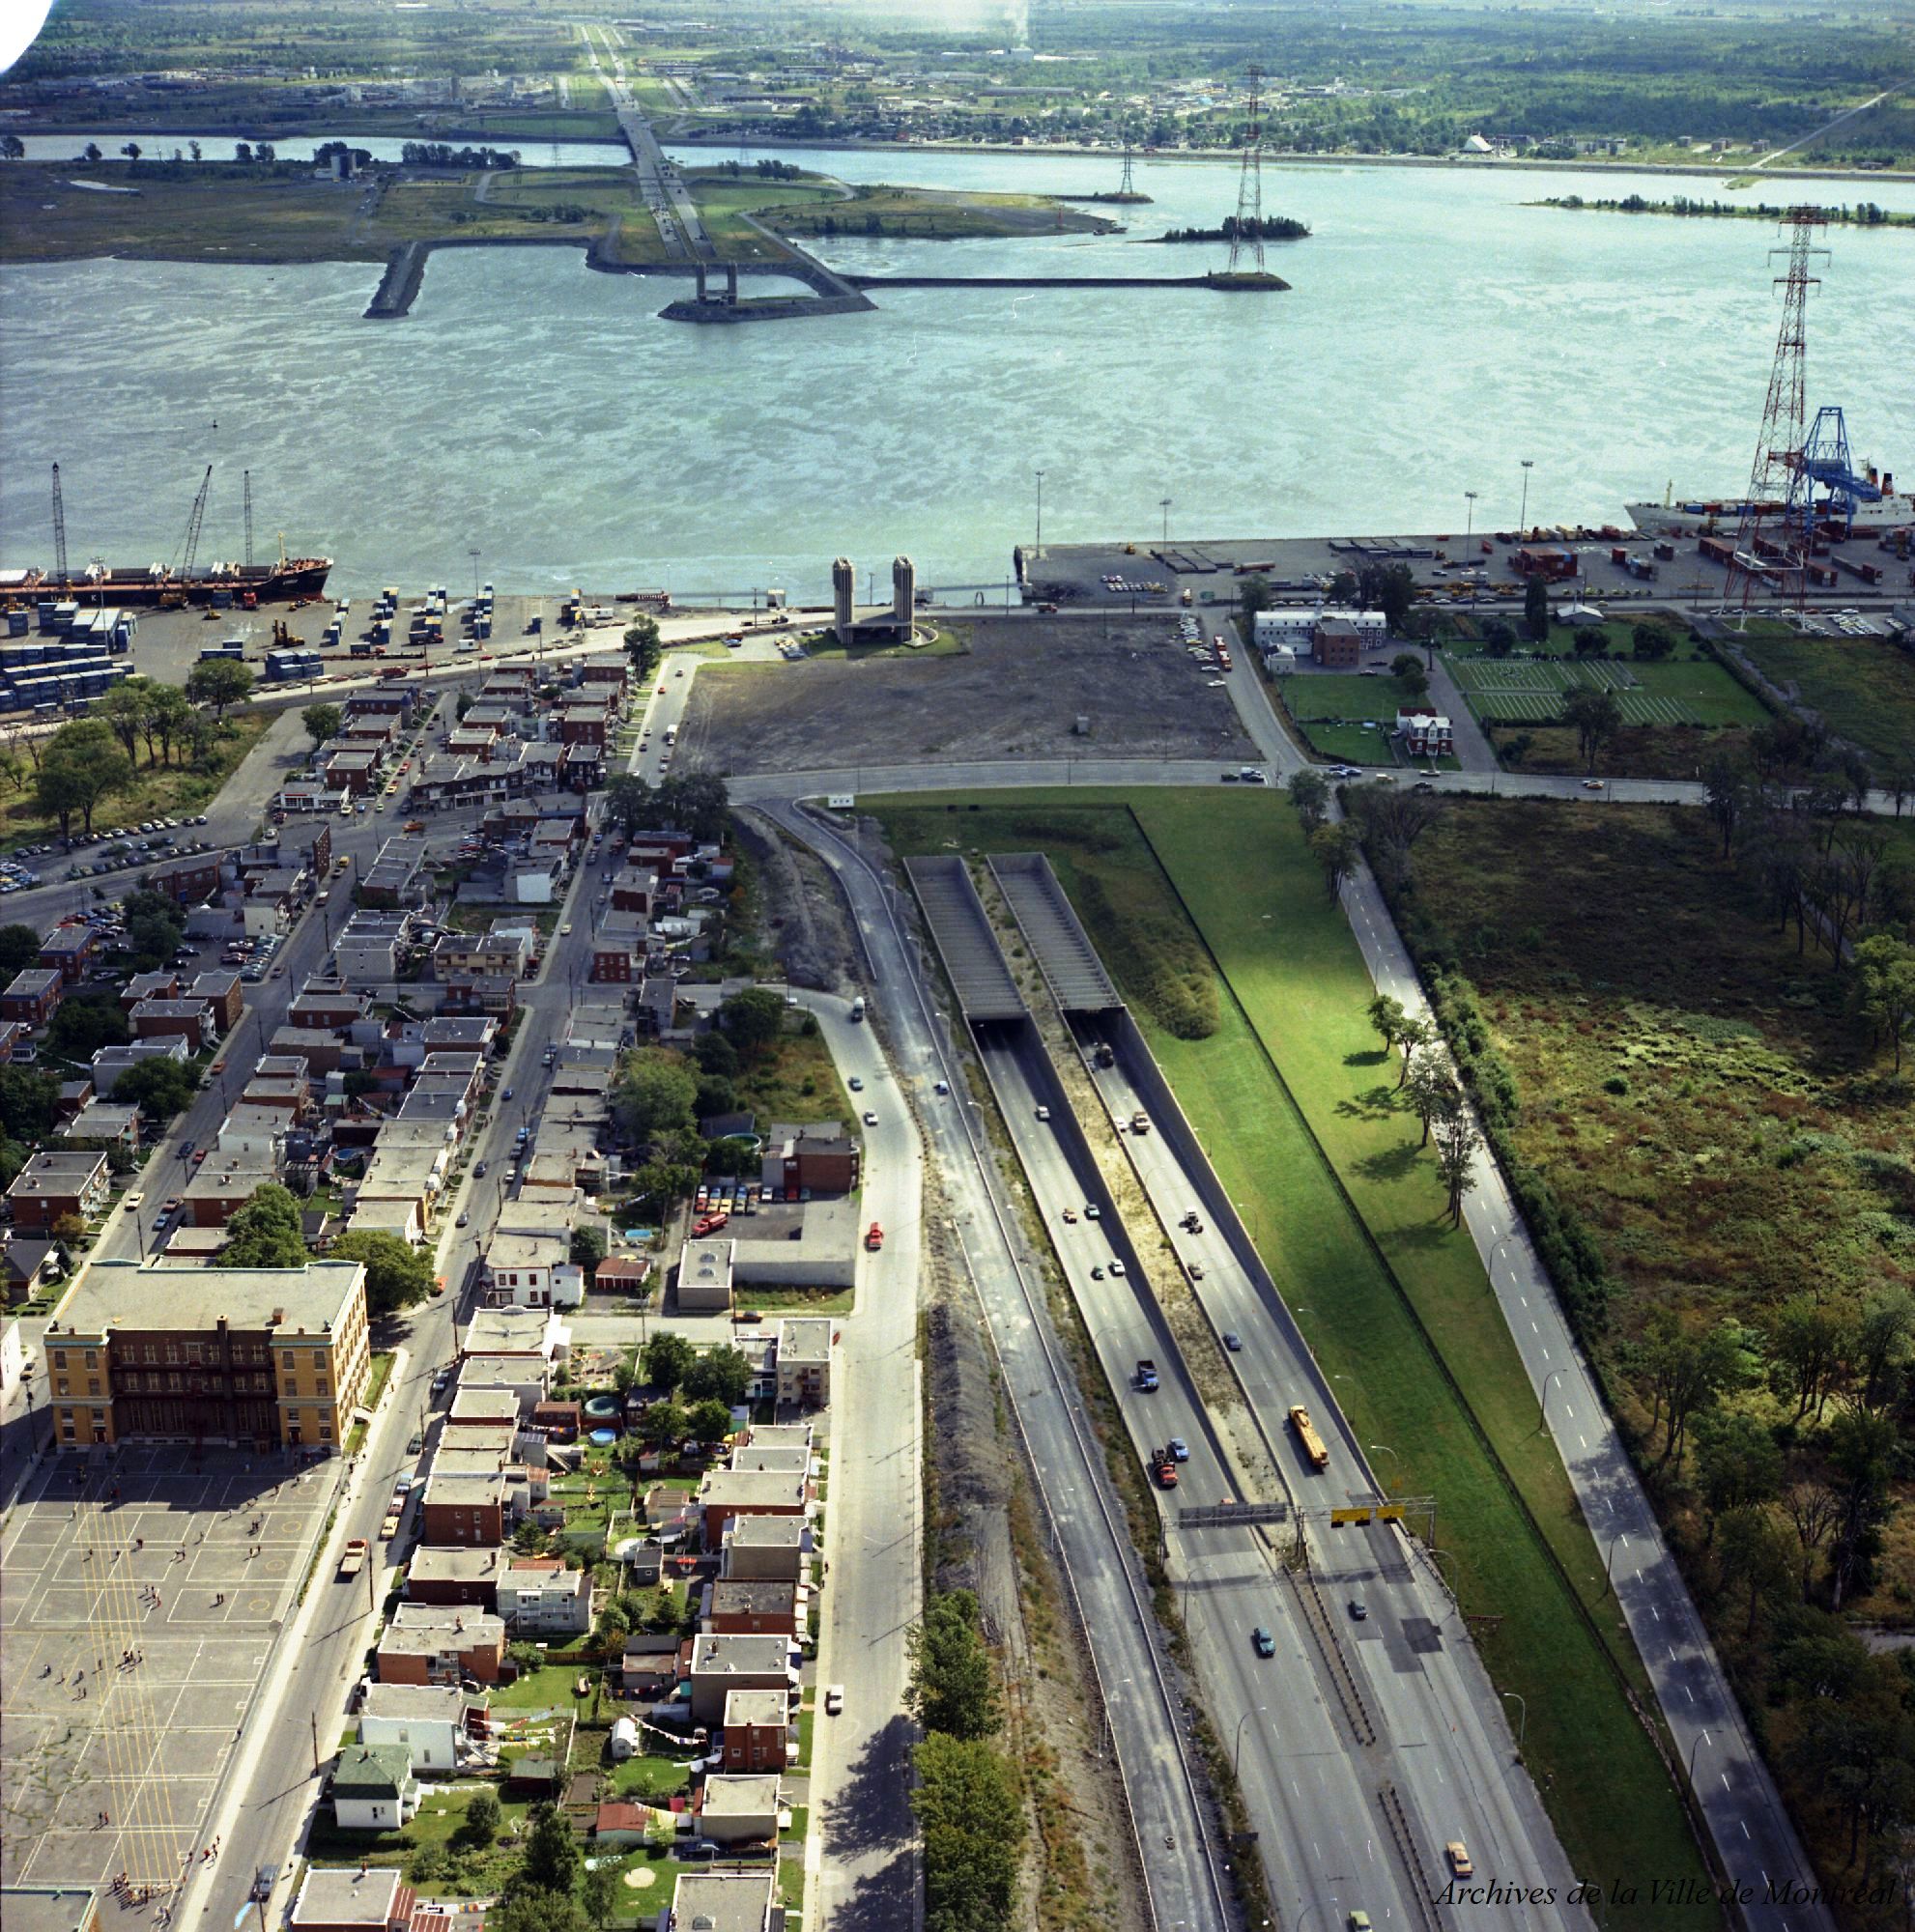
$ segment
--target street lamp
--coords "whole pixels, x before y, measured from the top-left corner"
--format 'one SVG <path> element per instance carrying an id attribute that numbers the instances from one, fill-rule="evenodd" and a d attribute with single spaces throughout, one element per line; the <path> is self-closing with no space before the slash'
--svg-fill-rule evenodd
<path id="1" fill-rule="evenodd" d="M 1036 525 L 1034 548 L 1034 558 L 1042 555 L 1042 520 L 1043 483 L 1045 472 L 1042 468 L 1034 471 L 1036 482 Z"/>
<path id="2" fill-rule="evenodd" d="M 1370 1451 L 1389 1454 L 1395 1466 L 1400 1470 L 1400 1456 L 1388 1445 L 1378 1443 L 1371 1443 L 1367 1445 Z"/>
<path id="3" fill-rule="evenodd" d="M 477 546 L 469 547 L 469 555 L 472 563 L 473 577 L 473 595 L 477 596 L 479 589 L 479 560 L 482 553 Z"/>
<path id="4" fill-rule="evenodd" d="M 1513 1232 L 1501 1237 L 1493 1245 L 1486 1270 L 1492 1292 L 1494 1293 L 1494 1271 L 1497 1257 L 1503 1246 L 1518 1238 L 1517 1233 Z"/>
<path id="5" fill-rule="evenodd" d="M 1519 1704 L 1520 1709 L 1519 1721 L 1518 1753 L 1522 1755 L 1527 1730 L 1527 1700 L 1521 1692 L 1505 1691 L 1501 1694 L 1505 1701 L 1513 1697 Z"/>
<path id="6" fill-rule="evenodd" d="M 1534 466 L 1534 459 L 1520 459 L 1523 473 L 1522 510 L 1519 522 L 1523 539 L 1527 542 L 1529 533 L 1527 522 L 1527 497 L 1530 471 Z"/>
<path id="7" fill-rule="evenodd" d="M 1546 1426 L 1547 1401 L 1551 1383 L 1560 1378 L 1562 1371 L 1553 1369 L 1545 1378 L 1543 1382 L 1539 1411 L 1538 1433 L 1542 1433 Z"/>
<path id="8" fill-rule="evenodd" d="M 1611 1539 L 1605 1560 L 1605 1597 L 1613 1593 L 1613 1574 L 1612 1569 L 1614 1553 L 1617 1543 L 1624 1538 L 1626 1532 L 1619 1531 Z"/>
<path id="9" fill-rule="evenodd" d="M 1236 1730 L 1233 1747 L 1233 1776 L 1237 1775 L 1241 1767 L 1241 1742 L 1244 1726 L 1252 1716 L 1265 1714 L 1267 1707 L 1255 1707 L 1255 1710 L 1246 1710 L 1240 1718 Z"/>
<path id="10" fill-rule="evenodd" d="M 1466 490 L 1464 493 L 1468 506 L 1466 512 L 1466 546 L 1472 540 L 1473 521 L 1473 505 L 1479 494 L 1476 490 Z"/>
<path id="11" fill-rule="evenodd" d="M 1159 499 L 1160 507 L 1163 514 L 1162 530 L 1162 540 L 1167 546 L 1168 538 L 1168 526 L 1167 523 L 1168 511 L 1172 504 L 1173 500 L 1169 496 Z"/>

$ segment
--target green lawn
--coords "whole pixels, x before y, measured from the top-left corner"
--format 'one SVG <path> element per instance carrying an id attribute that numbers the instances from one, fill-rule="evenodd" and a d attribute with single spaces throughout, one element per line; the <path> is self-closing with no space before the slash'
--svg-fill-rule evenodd
<path id="1" fill-rule="evenodd" d="M 513 1684 L 494 1687 L 491 1695 L 493 1707 L 519 1713 L 584 1710 L 589 1707 L 589 1698 L 575 1698 L 574 1687 L 582 1674 L 590 1682 L 592 1672 L 575 1667 L 548 1665 L 521 1673 Z"/>
<path id="2" fill-rule="evenodd" d="M 1753 623 L 1739 644 L 1751 663 L 1777 685 L 1795 685 L 1802 702 L 1817 711 L 1834 732 L 1854 742 L 1874 758 L 1907 756 L 1915 743 L 1915 659 L 1883 639 L 1806 638 L 1781 623 Z"/>
<path id="3" fill-rule="evenodd" d="M 1464 1606 L 1503 1619 L 1481 1642 L 1493 1680 L 1528 1699 L 1528 1755 L 1572 1861 L 1582 1872 L 1701 1872 L 1676 1799 L 1615 1678 L 1507 1486 L 1505 1468 L 1586 1601 L 1599 1612 L 1601 1565 L 1547 1438 L 1536 1435 L 1534 1399 L 1468 1238 L 1442 1229 L 1442 1190 L 1390 1095 L 1395 1077 L 1362 1017 L 1373 989 L 1343 918 L 1326 897 L 1290 810 L 1269 793 L 1156 792 L 1110 815 L 1116 832 L 1132 814 L 1226 975 L 1215 1032 L 1202 1039 L 1176 1038 L 1138 1015 L 1271 1270 L 1362 1436 L 1390 1445 L 1383 1473 L 1412 1493 L 1436 1492 Z M 962 815 L 966 843 L 985 842 L 984 819 L 1018 820 L 1022 843 L 1071 849 L 1088 807 L 1128 803 L 1114 793 L 1081 793 L 1052 838 L 1033 838 L 1031 820 L 1053 805 L 1041 795 L 995 795 L 992 812 Z M 937 849 L 912 839 L 913 827 L 944 831 L 953 823 L 921 799 L 895 814 L 874 800 L 899 851 Z M 1079 867 L 1129 863 L 1120 838 L 1114 859 L 1072 856 L 1059 873 L 1076 896 Z M 1488 1454 L 1444 1366 L 1465 1389 L 1497 1455 Z M 1642 1672 L 1626 1636 L 1614 1636 L 1615 1655 L 1639 1686 Z M 1354 1203 L 1379 1245 L 1372 1250 L 1351 1210 Z"/>

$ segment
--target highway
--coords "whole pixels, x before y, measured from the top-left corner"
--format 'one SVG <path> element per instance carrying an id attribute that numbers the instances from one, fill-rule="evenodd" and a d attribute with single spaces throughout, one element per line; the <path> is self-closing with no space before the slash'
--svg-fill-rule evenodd
<path id="1" fill-rule="evenodd" d="M 1401 1528 L 1385 1522 L 1331 1531 L 1320 1520 L 1309 1531 L 1312 1567 L 1331 1610 L 1329 1637 L 1352 1671 L 1380 1733 L 1379 1749 L 1413 1817 L 1422 1815 L 1420 1851 L 1432 1875 L 1441 1871 L 1444 1843 L 1465 1840 L 1481 1874 L 1509 1883 L 1551 1886 L 1564 1899 L 1576 1880 L 1516 1748 L 1489 1678 L 1433 1566 Z M 1226 1355 L 1292 1502 L 1316 1510 L 1387 1494 L 1272 1282 L 1251 1279 L 1223 1229 L 1200 1212 L 1200 1235 L 1180 1225 L 1188 1208 L 1223 1194 L 1214 1177 L 1193 1178 L 1164 1132 L 1117 1136 L 1183 1264 L 1203 1269 L 1191 1288 L 1216 1333 L 1236 1332 L 1243 1347 Z M 1088 1068 L 1112 1119 L 1085 1126 L 1115 1135 L 1114 1122 L 1156 1111 L 1127 1079 L 1121 1055 L 1114 1066 Z M 1286 1422 L 1289 1406 L 1304 1403 L 1332 1454 L 1329 1469 L 1320 1473 L 1303 1458 Z M 1567 1925 L 1585 1920 L 1580 1910 L 1530 1908 L 1536 1925 Z M 1188 1538 L 1199 1548 L 1226 1532 L 1198 1530 Z M 1360 1599 L 1368 1614 L 1358 1621 L 1349 1607 Z"/>
<path id="2" fill-rule="evenodd" d="M 652 211 L 662 240 L 671 254 L 710 262 L 716 255 L 694 201 L 677 171 L 664 156 L 648 122 L 628 92 L 624 63 L 604 28 L 598 30 L 605 38 L 605 50 L 614 65 L 612 73 L 605 72 L 590 28 L 582 28 L 587 56 L 612 103 L 622 133 L 634 157 L 634 166 L 648 208 Z"/>
<path id="3" fill-rule="evenodd" d="M 1270 1546 L 1254 1531 L 1163 1532 L 1213 1722 L 1233 1752 L 1252 1827 L 1259 1832 L 1272 1896 L 1285 1914 L 1318 1913 L 1332 1926 L 1359 1908 L 1379 1923 L 1423 1924 L 1418 1889 L 1393 1850 L 1374 1805 L 1382 1755 L 1357 1747 Z M 1212 1420 L 1144 1280 L 1137 1252 L 1100 1176 L 1077 1157 L 1060 1121 L 1068 1105 L 1052 1075 L 1034 1082 L 1030 1061 L 1043 1052 L 1031 1034 L 1019 1044 L 1000 1028 L 986 1028 L 979 1050 L 1035 1200 L 1086 1322 L 1137 1455 L 1179 1436 L 1190 1450 L 1176 1491 L 1159 1497 L 1158 1508 L 1172 1521 L 1179 1503 L 1223 1501 L 1239 1492 Z M 1157 1364 L 1161 1387 L 1147 1393 L 1134 1386 L 1134 1363 L 1145 1356 Z M 1270 1630 L 1276 1653 L 1266 1660 L 1253 1647 L 1252 1631 Z M 1050 1122 L 1038 1121 L 1038 1106 L 1048 1106 Z"/>
<path id="4" fill-rule="evenodd" d="M 1152 1913 L 1163 1932 L 1214 1927 L 1225 1921 L 1222 1862 L 1187 1761 L 1179 1701 L 1141 1570 L 1097 1443 L 1078 1411 L 1075 1390 L 1012 1209 L 1000 1196 L 993 1161 L 967 1108 L 955 1097 L 964 1090 L 898 913 L 895 894 L 855 845 L 784 800 L 767 805 L 770 815 L 820 852 L 847 893 L 861 932 L 900 1075 L 923 1100 L 920 1123 L 945 1187 L 956 1244 L 979 1291 L 1009 1404 L 1063 1559 L 1080 1626 L 1086 1633 L 1127 1793 Z M 933 1090 L 939 1078 L 953 1091 L 940 1097 Z"/>

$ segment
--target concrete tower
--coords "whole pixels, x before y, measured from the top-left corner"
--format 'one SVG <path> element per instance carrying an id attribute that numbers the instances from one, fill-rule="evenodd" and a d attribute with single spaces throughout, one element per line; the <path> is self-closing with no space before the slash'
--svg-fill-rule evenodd
<path id="1" fill-rule="evenodd" d="M 852 642 L 854 616 L 855 567 L 847 557 L 840 556 L 833 561 L 832 574 L 836 631 L 840 642 L 848 646 Z"/>
<path id="2" fill-rule="evenodd" d="M 893 617 L 898 625 L 908 630 L 914 621 L 915 587 L 915 568 L 912 559 L 903 555 L 894 557 L 893 570 Z"/>

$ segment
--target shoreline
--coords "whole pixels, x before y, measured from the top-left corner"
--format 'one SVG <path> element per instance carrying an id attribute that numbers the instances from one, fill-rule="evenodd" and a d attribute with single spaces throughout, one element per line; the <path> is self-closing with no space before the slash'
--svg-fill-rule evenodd
<path id="1" fill-rule="evenodd" d="M 1670 162 L 1589 156 L 1570 160 L 1487 156 L 1306 153 L 1266 148 L 1263 161 L 1279 166 L 1418 168 L 1570 173 L 1664 174 L 1673 177 L 1915 183 L 1915 165 L 1902 169 L 1816 168 L 1802 166 L 1764 168 L 1754 162 Z M 560 145 L 620 146 L 623 136 L 615 129 L 604 135 L 555 134 L 499 136 L 495 130 L 452 128 L 423 135 L 416 129 L 329 125 L 322 128 L 296 128 L 254 136 L 227 128 L 105 128 L 96 122 L 83 126 L 15 124 L 12 130 L 26 135 L 83 139 L 147 133 L 158 138 L 281 141 L 348 139 L 427 139 L 443 142 L 480 142 L 523 148 Z M 1020 145 L 945 141 L 896 142 L 857 136 L 829 138 L 753 134 L 743 144 L 751 148 L 823 152 L 850 150 L 897 154 L 979 155 L 1023 158 L 1120 159 L 1119 150 L 1072 144 Z M 1242 161 L 1241 148 L 1189 148 L 1134 154 L 1140 164 L 1210 164 Z M 733 135 L 671 133 L 656 129 L 661 147 L 734 149 L 739 145 Z"/>

